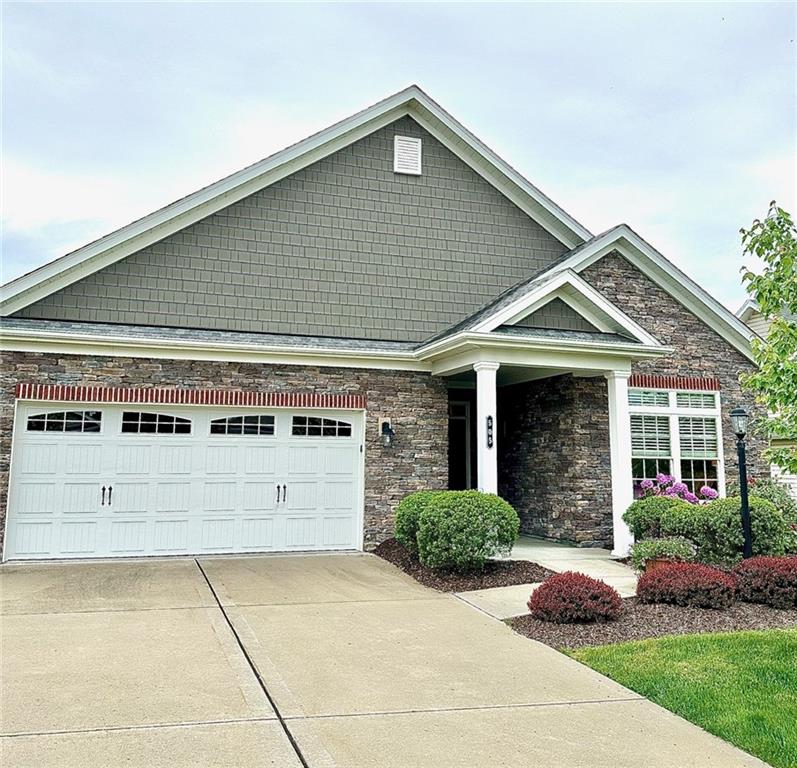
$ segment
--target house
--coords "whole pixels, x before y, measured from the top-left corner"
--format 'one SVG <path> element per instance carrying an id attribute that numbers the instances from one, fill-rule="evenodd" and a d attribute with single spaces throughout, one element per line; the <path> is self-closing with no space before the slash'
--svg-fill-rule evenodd
<path id="1" fill-rule="evenodd" d="M 586 546 L 607 545 L 624 554 L 632 539 L 621 518 L 641 480 L 667 471 L 695 489 L 707 483 L 721 491 L 735 468 L 729 413 L 734 405 L 755 406 L 738 385 L 738 374 L 751 368 L 750 329 L 624 223 L 595 236 L 511 167 L 415 85 L 341 122 L 5 285 L 2 296 L 2 493 L 6 559 L 69 558 L 370 548 L 391 534 L 395 505 L 415 489 L 453 487 L 498 492 L 517 508 L 525 532 Z M 749 450 L 754 473 L 760 447 Z"/>
<path id="2" fill-rule="evenodd" d="M 737 316 L 756 334 L 765 339 L 769 329 L 769 321 L 764 317 L 755 301 L 751 299 L 747 299 L 737 312 Z M 797 499 L 797 475 L 783 471 L 783 469 L 775 465 L 770 465 L 771 476 L 788 487 L 792 495 Z M 794 441 L 772 440 L 773 445 L 787 446 L 793 444 Z M 786 314 L 787 319 L 795 320 L 791 315 Z"/>

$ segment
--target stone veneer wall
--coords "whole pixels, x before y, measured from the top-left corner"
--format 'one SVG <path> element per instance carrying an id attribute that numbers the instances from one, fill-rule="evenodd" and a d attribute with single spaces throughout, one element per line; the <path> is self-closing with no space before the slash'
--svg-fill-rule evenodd
<path id="1" fill-rule="evenodd" d="M 511 386 L 500 390 L 498 421 L 507 425 L 499 443 L 499 491 L 519 512 L 523 533 L 572 542 L 582 546 L 610 546 L 612 538 L 612 518 L 608 424 L 607 383 L 604 377 L 580 378 L 565 375 Z"/>
<path id="2" fill-rule="evenodd" d="M 499 491 L 519 510 L 523 532 L 576 543 L 582 546 L 611 546 L 612 535 L 607 393 L 605 378 L 576 379 L 566 375 L 501 389 L 498 422 L 507 428 L 499 444 Z M 646 277 L 615 251 L 587 268 L 581 276 L 662 343 L 676 350 L 666 357 L 634 363 L 633 371 L 637 373 L 719 378 L 721 386 L 722 426 L 726 480 L 739 478 L 735 444 L 729 417 L 732 408 L 740 404 L 756 415 L 761 413 L 753 398 L 740 387 L 738 374 L 752 370 L 752 363 L 693 314 Z M 748 438 L 748 471 L 751 476 L 768 476 L 768 467 L 761 459 L 767 436 L 754 431 Z"/>
<path id="3" fill-rule="evenodd" d="M 121 386 L 178 386 L 186 388 L 214 388 L 282 392 L 366 394 L 368 402 L 364 496 L 365 502 L 364 528 L 366 548 L 371 548 L 392 534 L 394 509 L 400 499 L 412 491 L 429 488 L 445 488 L 448 482 L 447 393 L 444 381 L 424 373 L 393 371 L 271 365 L 244 363 L 71 356 L 65 355 L 13 352 L 4 354 L 0 367 L 0 547 L 5 526 L 14 401 L 14 386 L 21 381 L 55 384 Z M 389 449 L 382 448 L 377 423 L 378 416 L 390 416 L 397 435 L 395 444 Z"/>
<path id="4" fill-rule="evenodd" d="M 675 352 L 667 357 L 639 362 L 632 367 L 635 373 L 719 378 L 726 479 L 738 478 L 735 438 L 731 429 L 730 412 L 736 405 L 743 405 L 754 417 L 764 415 L 751 395 L 743 390 L 739 382 L 740 374 L 754 370 L 751 362 L 697 317 L 641 273 L 617 252 L 613 252 L 581 272 L 582 277 L 663 344 L 674 348 Z M 769 475 L 769 467 L 761 458 L 769 439 L 762 433 L 754 430 L 747 438 L 748 456 L 748 473 L 751 477 Z"/>

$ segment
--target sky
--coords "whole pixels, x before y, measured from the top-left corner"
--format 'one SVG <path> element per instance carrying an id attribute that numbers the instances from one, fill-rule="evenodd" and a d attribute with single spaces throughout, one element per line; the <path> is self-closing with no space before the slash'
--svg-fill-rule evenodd
<path id="1" fill-rule="evenodd" d="M 16 277 L 308 135 L 414 82 L 527 178 L 595 234 L 624 221 L 733 311 L 746 298 L 738 275 L 743 264 L 756 267 L 741 251 L 739 229 L 765 214 L 770 200 L 795 210 L 795 3 L 598 3 L 470 4 L 60 3 L 2 3 L 2 283 Z"/>

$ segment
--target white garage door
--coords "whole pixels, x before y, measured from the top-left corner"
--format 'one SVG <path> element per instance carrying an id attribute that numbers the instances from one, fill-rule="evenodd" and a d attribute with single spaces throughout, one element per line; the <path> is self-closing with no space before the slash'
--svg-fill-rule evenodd
<path id="1" fill-rule="evenodd" d="M 15 428 L 5 558 L 71 558 L 269 551 L 355 549 L 361 546 L 362 412 L 224 409 L 153 406 L 62 406 L 19 404 Z"/>

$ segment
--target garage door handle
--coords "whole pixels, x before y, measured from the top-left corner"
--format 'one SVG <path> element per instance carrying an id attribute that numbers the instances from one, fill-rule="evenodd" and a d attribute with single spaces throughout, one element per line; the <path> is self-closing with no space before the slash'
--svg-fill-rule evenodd
<path id="1" fill-rule="evenodd" d="M 105 499 L 106 487 L 104 486 L 103 485 L 101 490 L 102 496 L 101 504 L 103 507 L 105 503 Z"/>
<path id="2" fill-rule="evenodd" d="M 111 505 L 112 491 L 113 490 L 112 486 L 109 486 L 108 489 L 108 503 L 109 507 Z"/>
<path id="3" fill-rule="evenodd" d="M 280 487 L 278 483 L 276 486 L 276 503 L 279 504 L 280 498 Z"/>
<path id="4" fill-rule="evenodd" d="M 282 499 L 283 503 L 286 501 L 287 497 L 287 485 L 283 484 L 283 497 Z"/>

